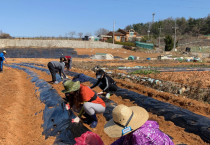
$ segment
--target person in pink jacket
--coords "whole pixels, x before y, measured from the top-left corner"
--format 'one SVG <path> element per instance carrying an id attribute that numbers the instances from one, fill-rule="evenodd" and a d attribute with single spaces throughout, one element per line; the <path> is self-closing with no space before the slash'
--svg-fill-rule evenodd
<path id="1" fill-rule="evenodd" d="M 123 105 L 119 105 L 114 108 L 114 109 L 112 113 L 113 119 L 107 122 L 108 123 L 104 126 L 104 130 L 106 134 L 110 137 L 121 137 L 113 143 L 110 145 L 174 145 L 174 144 L 170 138 L 166 134 L 159 130 L 159 126 L 157 122 L 148 120 L 149 116 L 148 112 L 143 108 L 138 106 L 126 107 L 128 106 Z"/>

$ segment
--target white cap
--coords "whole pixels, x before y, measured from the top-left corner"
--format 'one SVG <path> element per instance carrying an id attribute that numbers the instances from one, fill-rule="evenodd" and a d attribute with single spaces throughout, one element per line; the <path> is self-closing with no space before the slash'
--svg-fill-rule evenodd
<path id="1" fill-rule="evenodd" d="M 6 54 L 6 50 L 5 50 L 2 52 Z"/>

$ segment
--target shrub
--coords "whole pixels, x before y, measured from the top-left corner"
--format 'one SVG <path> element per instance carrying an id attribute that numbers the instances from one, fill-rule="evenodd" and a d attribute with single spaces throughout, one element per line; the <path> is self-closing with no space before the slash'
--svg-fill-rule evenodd
<path id="1" fill-rule="evenodd" d="M 135 43 L 131 42 L 115 42 L 115 44 L 118 44 L 126 46 L 130 46 L 135 47 Z"/>
<path id="2" fill-rule="evenodd" d="M 165 44 L 165 51 L 171 51 L 173 48 L 174 42 L 172 38 L 172 36 L 168 35 L 167 35 L 164 40 Z"/>
<path id="3" fill-rule="evenodd" d="M 145 43 L 149 40 L 148 37 L 149 36 L 143 36 L 140 41 L 140 42 L 144 42 Z"/>
<path id="4" fill-rule="evenodd" d="M 9 35 L 11 34 L 3 33 L 1 35 L 0 33 L 0 38 L 4 39 L 5 38 L 13 38 Z"/>
<path id="5" fill-rule="evenodd" d="M 131 42 L 119 42 L 115 41 L 114 43 L 117 44 L 123 45 L 126 46 L 130 46 L 135 47 L 135 43 Z M 114 39 L 110 38 L 106 41 L 109 43 L 113 43 L 113 42 L 113 40 Z"/>

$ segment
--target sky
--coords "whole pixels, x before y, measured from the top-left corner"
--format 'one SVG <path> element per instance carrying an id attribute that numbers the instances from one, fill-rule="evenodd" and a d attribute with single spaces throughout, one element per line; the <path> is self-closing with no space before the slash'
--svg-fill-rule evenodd
<path id="1" fill-rule="evenodd" d="M 12 37 L 28 37 L 51 36 L 57 37 L 60 36 L 67 36 L 68 33 L 73 31 L 77 34 L 81 31 L 84 35 L 90 32 L 93 36 L 98 29 L 103 28 L 113 31 L 113 23 L 115 20 L 115 29 L 119 28 L 124 29 L 128 25 L 138 23 L 146 23 L 152 21 L 152 13 L 155 13 L 154 21 L 163 20 L 170 17 L 174 18 L 183 17 L 187 19 L 191 17 L 194 18 L 202 18 L 207 17 L 210 12 L 210 0 L 102 0 L 34 0 L 0 0 L 0 30 L 5 33 L 9 33 Z"/>

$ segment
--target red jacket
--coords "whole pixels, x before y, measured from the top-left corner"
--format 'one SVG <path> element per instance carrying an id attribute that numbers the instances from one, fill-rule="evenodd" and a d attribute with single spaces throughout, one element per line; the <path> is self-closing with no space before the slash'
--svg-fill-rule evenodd
<path id="1" fill-rule="evenodd" d="M 95 92 L 87 86 L 80 84 L 80 98 L 82 102 L 88 102 L 95 94 Z M 102 99 L 97 96 L 97 99 L 91 102 L 93 103 L 100 104 L 105 107 L 105 103 Z"/>

